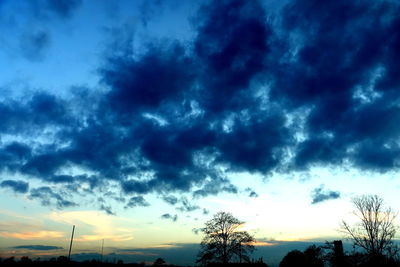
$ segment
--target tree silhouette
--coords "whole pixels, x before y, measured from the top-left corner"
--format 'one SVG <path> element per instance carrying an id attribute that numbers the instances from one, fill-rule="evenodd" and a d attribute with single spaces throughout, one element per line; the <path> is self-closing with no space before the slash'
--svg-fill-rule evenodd
<path id="1" fill-rule="evenodd" d="M 359 247 L 365 250 L 367 254 L 374 258 L 385 256 L 392 256 L 398 252 L 397 247 L 392 243 L 396 233 L 396 227 L 394 222 L 396 215 L 390 207 L 385 207 L 383 199 L 376 195 L 362 195 L 364 196 L 357 197 L 353 199 L 353 203 L 356 209 L 353 213 L 360 219 L 360 222 L 353 226 L 351 226 L 345 221 L 342 222 L 342 229 L 345 234 L 353 240 L 355 246 Z"/>
<path id="2" fill-rule="evenodd" d="M 207 221 L 202 231 L 205 235 L 201 243 L 201 249 L 199 253 L 197 262 L 204 264 L 212 262 L 226 263 L 230 262 L 235 258 L 240 262 L 244 261 L 249 262 L 249 254 L 254 250 L 254 246 L 252 244 L 256 240 L 247 231 L 240 231 L 240 227 L 245 223 L 235 218 L 231 213 L 221 212 L 217 212 L 211 220 Z"/>
<path id="3" fill-rule="evenodd" d="M 161 258 L 158 258 L 154 261 L 153 266 L 162 266 L 166 264 L 165 260 Z"/>
<path id="4" fill-rule="evenodd" d="M 324 265 L 322 248 L 312 245 L 302 252 L 298 250 L 293 250 L 288 253 L 282 260 L 279 265 L 279 267 L 323 267 Z"/>
<path id="5" fill-rule="evenodd" d="M 307 267 L 307 262 L 304 253 L 298 250 L 292 250 L 294 251 L 290 251 L 282 260 L 279 265 L 279 267 L 291 267 L 295 266 L 300 267 Z"/>

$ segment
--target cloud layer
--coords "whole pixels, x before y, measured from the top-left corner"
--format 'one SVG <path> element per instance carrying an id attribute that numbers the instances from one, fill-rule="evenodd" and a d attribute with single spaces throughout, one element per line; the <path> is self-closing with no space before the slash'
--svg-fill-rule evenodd
<path id="1" fill-rule="evenodd" d="M 118 50 L 105 53 L 103 63 L 97 70 L 101 85 L 107 89 L 94 94 L 92 89 L 76 89 L 68 99 L 48 93 L 35 91 L 20 99 L 5 97 L 0 102 L 0 171 L 4 174 L 16 174 L 26 180 L 3 180 L 0 185 L 38 200 L 43 204 L 63 208 L 78 205 L 64 197 L 69 194 L 90 195 L 97 190 L 116 198 L 109 188 L 114 184 L 125 198 L 117 198 L 128 208 L 149 205 L 143 196 L 155 192 L 161 193 L 165 201 L 183 211 L 192 211 L 200 208 L 183 199 L 179 201 L 173 194 L 179 192 L 191 193 L 194 198 L 226 192 L 237 193 L 238 189 L 229 180 L 229 173 L 246 172 L 267 175 L 272 173 L 305 170 L 314 166 L 348 166 L 363 170 L 382 172 L 396 170 L 399 165 L 400 147 L 398 143 L 400 110 L 399 106 L 400 66 L 400 31 L 399 4 L 393 1 L 376 1 L 372 4 L 359 1 L 336 1 L 292 0 L 272 17 L 259 1 L 224 0 L 210 2 L 199 9 L 193 26 L 194 38 L 189 44 L 176 40 L 150 42 L 143 51 L 133 51 L 129 40 Z M 63 2 L 48 5 L 48 11 L 67 19 L 81 1 Z M 39 32 L 30 39 L 39 51 L 48 44 L 45 33 Z M 32 189 L 30 180 L 40 181 L 44 186 Z M 113 215 L 111 208 L 103 202 L 101 209 Z M 164 218 L 175 220 L 173 215 L 164 214 Z M 258 195 L 254 192 L 248 192 L 252 198 Z"/>

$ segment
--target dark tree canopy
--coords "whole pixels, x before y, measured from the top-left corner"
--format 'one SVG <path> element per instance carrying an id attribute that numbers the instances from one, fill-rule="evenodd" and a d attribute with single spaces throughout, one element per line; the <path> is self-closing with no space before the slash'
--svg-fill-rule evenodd
<path id="1" fill-rule="evenodd" d="M 322 267 L 324 266 L 323 257 L 323 253 L 321 248 L 314 245 L 313 245 L 309 247 L 303 252 L 296 250 L 290 251 L 282 260 L 279 266 L 280 267 Z"/>
<path id="2" fill-rule="evenodd" d="M 202 230 L 205 235 L 201 243 L 201 249 L 198 256 L 198 262 L 204 264 L 212 262 L 227 263 L 236 260 L 240 262 L 244 261 L 249 262 L 249 254 L 254 250 L 254 246 L 252 244 L 256 240 L 247 231 L 240 231 L 240 227 L 245 223 L 235 218 L 231 213 L 221 212 L 217 212 L 212 219 L 206 222 L 205 226 Z"/>
<path id="3" fill-rule="evenodd" d="M 154 261 L 153 266 L 162 266 L 166 264 L 165 260 L 161 258 L 158 258 Z"/>
<path id="4" fill-rule="evenodd" d="M 306 267 L 306 258 L 303 252 L 302 252 L 298 250 L 292 250 L 294 251 L 290 251 L 282 260 L 279 266 L 280 267 L 285 267 L 302 266 Z"/>

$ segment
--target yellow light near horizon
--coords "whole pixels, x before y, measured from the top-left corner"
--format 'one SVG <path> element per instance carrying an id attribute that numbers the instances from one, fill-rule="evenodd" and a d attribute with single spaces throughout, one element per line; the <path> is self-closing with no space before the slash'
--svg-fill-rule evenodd
<path id="1" fill-rule="evenodd" d="M 105 239 L 108 240 L 118 242 L 128 241 L 133 239 L 133 236 L 131 235 L 82 235 L 78 238 L 73 239 L 78 242 L 91 241 L 97 241 Z"/>
<path id="2" fill-rule="evenodd" d="M 0 233 L 1 238 L 2 237 L 9 238 L 13 238 L 27 240 L 45 240 L 59 238 L 64 237 L 64 233 L 56 231 L 39 231 L 37 232 L 4 232 Z"/>
<path id="3" fill-rule="evenodd" d="M 96 241 L 106 239 L 117 242 L 129 241 L 134 238 L 133 234 L 136 229 L 131 227 L 133 220 L 107 215 L 98 211 L 89 211 L 56 212 L 52 212 L 48 217 L 54 221 L 77 225 L 84 229 L 84 235 L 80 235 L 78 231 L 75 241 L 79 242 L 90 241 Z M 125 225 L 129 223 L 129 227 Z"/>
<path id="4" fill-rule="evenodd" d="M 247 244 L 252 245 L 256 247 L 271 246 L 277 245 L 275 244 L 277 243 L 268 242 L 260 241 L 256 241 L 254 242 L 249 243 Z"/>

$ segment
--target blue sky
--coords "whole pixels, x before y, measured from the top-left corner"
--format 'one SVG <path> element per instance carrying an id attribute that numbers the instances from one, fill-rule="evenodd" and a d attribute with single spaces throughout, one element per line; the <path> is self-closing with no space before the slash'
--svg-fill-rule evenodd
<path id="1" fill-rule="evenodd" d="M 375 2 L 294 0 L 282 1 L 177 1 L 173 0 L 133 1 L 36 0 L 36 1 L 0 1 L 0 61 L 3 67 L 0 76 L 0 255 L 65 255 L 72 224 L 77 226 L 75 253 L 98 253 L 101 240 L 105 240 L 107 254 L 150 261 L 157 257 L 160 249 L 195 248 L 201 239 L 198 229 L 219 210 L 228 211 L 247 223 L 244 227 L 254 235 L 264 250 L 285 242 L 314 242 L 344 237 L 338 230 L 342 219 L 353 221 L 351 198 L 363 194 L 377 194 L 398 211 L 400 146 L 399 141 L 400 32 L 399 5 L 396 1 L 384 0 Z"/>

